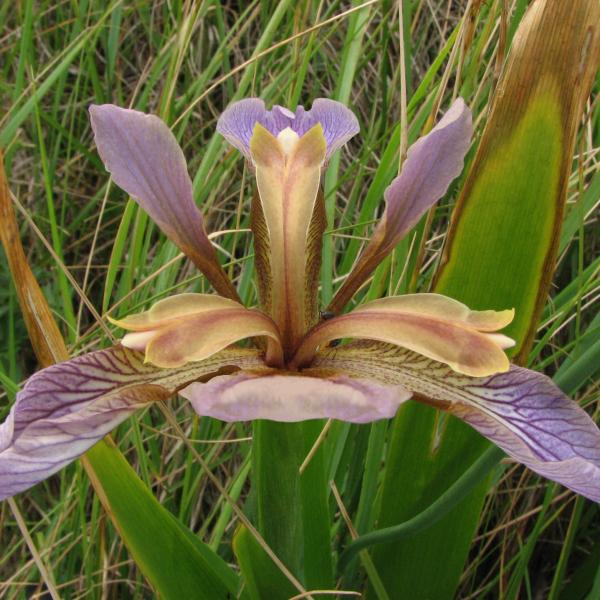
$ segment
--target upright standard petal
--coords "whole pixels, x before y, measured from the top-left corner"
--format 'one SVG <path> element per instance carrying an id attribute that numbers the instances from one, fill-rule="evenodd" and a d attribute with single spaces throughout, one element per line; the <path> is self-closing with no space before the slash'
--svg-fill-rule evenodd
<path id="1" fill-rule="evenodd" d="M 384 194 L 386 205 L 382 219 L 376 228 L 370 241 L 358 259 L 352 270 L 327 309 L 337 313 L 344 307 L 377 266 L 394 248 L 412 227 L 418 222 L 422 215 L 444 195 L 450 184 L 461 172 L 472 134 L 472 122 L 470 110 L 459 97 L 430 133 L 418 140 L 409 149 L 400 175 L 394 179 Z"/>
<path id="2" fill-rule="evenodd" d="M 317 125 L 298 139 L 292 149 L 287 151 L 271 133 L 258 124 L 250 143 L 251 152 L 256 168 L 257 185 L 260 202 L 259 220 L 253 214 L 253 229 L 256 237 L 255 246 L 263 272 L 268 270 L 269 290 L 269 304 L 266 308 L 277 324 L 281 333 L 286 357 L 291 357 L 313 317 L 307 313 L 313 304 L 306 289 L 311 269 L 311 226 L 315 212 L 321 174 L 321 167 L 325 159 L 326 145 L 321 126 Z"/>
<path id="3" fill-rule="evenodd" d="M 212 417 L 225 421 L 244 421 L 263 419 L 285 422 L 296 422 L 311 419 L 331 418 L 356 423 L 364 423 L 394 416 L 400 404 L 410 398 L 411 394 L 400 385 L 381 385 L 367 379 L 349 377 L 342 374 L 323 373 L 321 377 L 317 377 L 318 371 L 314 369 L 313 376 L 286 375 L 268 371 L 219 376 L 206 383 L 194 383 L 182 390 L 181 395 L 189 400 L 199 415 Z"/>
<path id="4" fill-rule="evenodd" d="M 328 99 L 320 98 L 314 101 L 311 108 L 306 114 L 314 123 L 318 123 L 322 126 L 327 145 L 327 152 L 326 157 L 328 160 L 334 152 L 345 144 L 360 131 L 358 120 L 353 112 L 342 103 Z M 298 130 L 299 135 L 303 135 L 304 131 Z"/>
<path id="5" fill-rule="evenodd" d="M 74 460 L 135 411 L 151 402 L 164 400 L 191 382 L 204 379 L 213 374 L 241 367 L 255 368 L 262 364 L 259 351 L 247 349 L 226 350 L 201 363 L 194 363 L 180 369 L 160 369 L 144 363 L 142 354 L 120 347 L 95 352 L 52 366 L 33 375 L 20 393 L 5 422 L 0 425 L 0 500 L 24 490 L 43 480 Z"/>
<path id="6" fill-rule="evenodd" d="M 220 116 L 217 123 L 217 130 L 227 141 L 241 152 L 251 162 L 250 143 L 256 123 L 268 128 L 268 112 L 263 101 L 257 98 L 249 98 L 230 104 L 227 108 Z"/>
<path id="7" fill-rule="evenodd" d="M 92 105 L 90 109 L 91 121 L 99 154 L 116 184 L 127 192 L 150 216 L 173 242 L 187 255 L 206 276 L 219 294 L 235 299 L 239 298 L 237 292 L 219 263 L 215 251 L 206 234 L 201 215 L 193 199 L 191 182 L 183 153 L 169 127 L 159 117 L 111 105 Z"/>
<path id="8" fill-rule="evenodd" d="M 369 377 L 383 384 L 403 386 L 414 394 L 417 399 L 446 410 L 465 421 L 500 447 L 512 457 L 543 476 L 558 482 L 592 500 L 600 503 L 600 430 L 583 409 L 563 394 L 549 378 L 542 374 L 512 365 L 509 371 L 481 378 L 466 377 L 450 370 L 447 366 L 405 349 L 375 342 L 358 342 L 320 352 L 314 362 L 314 366 L 326 369 L 340 369 L 355 377 Z"/>
<path id="9" fill-rule="evenodd" d="M 513 311 L 473 311 L 460 302 L 437 294 L 414 294 L 373 301 L 359 307 L 352 312 L 320 323 L 307 334 L 291 364 L 294 368 L 310 364 L 318 347 L 334 339 L 351 338 L 361 338 L 396 344 L 448 365 L 455 371 L 474 376 L 483 376 L 508 370 L 509 362 L 502 348 L 512 345 L 510 338 L 492 332 L 509 324 L 513 317 Z"/>
<path id="10" fill-rule="evenodd" d="M 310 110 L 304 110 L 303 106 L 298 106 L 295 112 L 276 104 L 270 111 L 266 109 L 263 101 L 257 98 L 249 98 L 231 104 L 221 115 L 217 124 L 217 130 L 235 147 L 239 150 L 251 161 L 250 140 L 257 122 L 276 137 L 283 131 L 288 128 L 301 137 L 317 124 L 321 125 L 326 142 L 326 159 L 330 158 L 333 153 L 359 132 L 360 129 L 356 115 L 342 103 L 332 100 L 321 98 L 315 100 Z"/>
<path id="11" fill-rule="evenodd" d="M 187 293 L 161 300 L 149 310 L 142 313 L 129 316 L 121 320 L 110 319 L 115 324 L 134 333 L 127 334 L 122 341 L 123 346 L 145 351 L 146 361 L 163 368 L 173 368 L 183 366 L 186 362 L 201 361 L 222 349 L 238 341 L 249 337 L 264 336 L 268 338 L 265 361 L 270 365 L 279 366 L 283 363 L 281 340 L 278 328 L 270 317 L 256 310 L 251 310 L 232 300 L 212 295 Z"/>

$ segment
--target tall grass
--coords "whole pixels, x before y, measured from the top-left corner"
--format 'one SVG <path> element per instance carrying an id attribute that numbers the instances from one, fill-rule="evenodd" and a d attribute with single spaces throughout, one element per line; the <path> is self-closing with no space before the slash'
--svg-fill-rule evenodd
<path id="1" fill-rule="evenodd" d="M 242 162 L 215 133 L 216 118 L 231 100 L 251 95 L 292 107 L 321 96 L 343 99 L 358 114 L 362 132 L 331 166 L 325 182 L 329 219 L 325 263 L 334 266 L 334 277 L 324 268 L 323 296 L 326 300 L 348 270 L 381 207 L 379 195 L 364 196 L 381 161 L 399 161 L 383 153 L 401 118 L 400 43 L 406 60 L 409 138 L 416 138 L 437 97 L 448 99 L 458 90 L 479 116 L 479 132 L 485 119 L 505 52 L 500 33 L 510 41 L 527 1 L 417 0 L 405 4 L 404 35 L 400 36 L 396 2 L 297 1 L 108 3 L 91 0 L 81 2 L 5 1 L 0 4 L 0 99 L 0 146 L 4 149 L 10 186 L 21 212 L 22 235 L 31 263 L 73 354 L 108 345 L 106 315 L 121 316 L 177 291 L 208 291 L 207 283 L 124 194 L 110 183 L 93 146 L 87 111 L 91 103 L 111 102 L 159 114 L 172 126 L 188 158 L 196 199 L 245 303 L 254 304 L 252 244 L 248 224 L 252 184 Z M 592 584 L 600 597 L 600 524 L 597 506 L 562 490 L 558 492 L 517 464 L 506 471 L 489 495 L 461 582 L 459 598 L 584 598 Z M 600 198 L 600 106 L 593 95 L 579 135 L 553 295 L 548 300 L 530 363 L 578 384 L 579 400 L 593 412 L 599 400 L 600 319 L 596 314 L 600 285 L 598 206 Z M 136 598 L 153 596 L 97 500 L 79 463 L 17 498 L 30 536 L 59 593 L 66 598 Z M 158 499 L 223 557 L 234 563 L 230 542 L 237 523 L 235 515 L 156 408 L 121 426 L 115 436 L 122 451 Z M 229 492 L 253 519 L 254 511 L 249 474 L 250 428 L 196 417 L 185 404 L 174 400 L 172 406 L 184 431 Z M 20 383 L 37 368 L 4 259 L 0 253 L 0 419 L 6 415 Z M 405 243 L 375 276 L 369 292 L 427 290 L 444 238 L 451 207 L 446 202 L 436 212 L 420 261 L 418 244 Z M 0 598 L 36 598 L 48 593 L 16 519 L 19 513 L 0 502 Z M 330 473 L 344 505 L 365 527 L 370 517 L 358 506 L 362 478 L 373 474 L 352 464 L 366 450 L 367 436 L 352 438 L 361 448 L 338 441 L 334 449 L 338 462 Z M 448 64 L 458 23 L 469 3 L 473 17 L 463 46 Z M 333 534 L 347 540 L 346 524 L 337 510 Z"/>

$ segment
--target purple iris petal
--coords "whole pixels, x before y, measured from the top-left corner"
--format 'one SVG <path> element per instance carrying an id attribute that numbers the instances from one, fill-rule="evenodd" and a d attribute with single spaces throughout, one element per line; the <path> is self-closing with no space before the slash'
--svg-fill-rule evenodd
<path id="1" fill-rule="evenodd" d="M 462 98 L 458 98 L 430 133 L 420 138 L 409 148 L 406 159 L 399 176 L 395 178 L 384 192 L 386 203 L 385 222 L 388 246 L 392 249 L 418 221 L 425 211 L 432 207 L 446 192 L 450 184 L 462 171 L 465 156 L 469 148 L 472 135 L 472 115 Z"/>
<path id="2" fill-rule="evenodd" d="M 204 361 L 173 369 L 162 369 L 144 362 L 144 354 L 118 346 L 110 349 L 93 352 L 47 368 L 33 375 L 20 393 L 5 422 L 0 425 L 0 500 L 25 490 L 53 474 L 77 458 L 135 411 L 153 402 L 166 399 L 175 393 L 178 388 L 229 366 L 246 366 L 255 368 L 263 363 L 258 353 L 247 349 L 232 348 L 216 354 Z"/>
<path id="3" fill-rule="evenodd" d="M 267 123 L 267 111 L 264 103 L 261 99 L 255 98 L 248 98 L 232 104 L 221 114 L 218 120 L 217 127 L 217 131 L 231 144 L 244 154 L 248 160 L 251 160 L 249 148 L 250 140 L 253 133 L 254 127 L 257 122 L 268 128 Z"/>
<path id="4" fill-rule="evenodd" d="M 360 128 L 356 117 L 349 109 L 339 102 L 321 98 L 314 101 L 310 111 L 306 113 L 306 117 L 299 122 L 297 134 L 301 135 L 313 125 L 308 125 L 307 120 L 311 119 L 316 123 L 320 123 L 323 128 L 324 134 L 327 144 L 327 159 L 334 152 L 341 147 L 350 139 L 359 132 Z M 302 127 L 306 128 L 303 132 Z"/>
<path id="5" fill-rule="evenodd" d="M 13 495 L 48 477 L 74 460 L 134 412 L 158 396 L 156 391 L 148 395 L 149 390 L 135 386 L 147 370 L 143 363 L 143 356 L 123 349 L 111 349 L 89 354 L 49 367 L 32 376 L 20 393 L 6 421 L 0 425 L 0 500 Z"/>
<path id="6" fill-rule="evenodd" d="M 327 145 L 327 158 L 360 131 L 358 121 L 352 111 L 339 102 L 327 99 L 316 99 L 310 110 L 306 111 L 302 106 L 298 106 L 295 113 L 277 104 L 271 110 L 267 110 L 263 101 L 256 98 L 250 98 L 233 103 L 221 114 L 216 129 L 251 161 L 249 146 L 255 124 L 259 123 L 276 136 L 288 127 L 301 136 L 318 123 L 322 125 Z"/>
<path id="7" fill-rule="evenodd" d="M 418 139 L 409 149 L 400 174 L 393 180 L 384 193 L 386 204 L 384 213 L 369 242 L 359 257 L 347 279 L 337 293 L 329 307 L 331 311 L 339 313 L 342 309 L 380 263 L 416 224 L 425 212 L 429 209 L 444 195 L 451 183 L 460 173 L 463 167 L 464 158 L 469 148 L 472 134 L 472 123 L 471 112 L 462 99 L 458 98 L 437 125 L 426 135 Z"/>
<path id="8" fill-rule="evenodd" d="M 296 120 L 296 116 L 294 112 L 286 108 L 279 105 L 274 105 L 271 111 L 265 110 L 263 102 L 263 109 L 266 115 L 263 125 L 276 136 L 281 131 L 289 127 L 295 131 L 300 135 L 300 134 L 295 128 Z M 302 106 L 297 108 L 303 111 Z"/>
<path id="9" fill-rule="evenodd" d="M 600 431 L 594 422 L 578 404 L 570 399 L 545 375 L 513 365 L 509 371 L 485 377 L 469 377 L 453 371 L 447 366 L 412 351 L 376 342 L 350 342 L 339 347 L 322 350 L 313 362 L 313 368 L 332 369 L 345 372 L 357 378 L 369 377 L 382 384 L 396 384 L 404 387 L 420 399 L 439 406 L 462 419 L 513 457 L 541 475 L 560 483 L 595 501 L 600 503 Z"/>
<path id="10" fill-rule="evenodd" d="M 284 422 L 296 422 L 310 419 L 331 418 L 356 423 L 364 423 L 394 416 L 400 404 L 412 396 L 404 387 L 396 385 L 382 385 L 366 379 L 338 376 L 325 379 L 314 377 L 287 375 L 256 375 L 243 373 L 219 376 L 206 383 L 194 383 L 179 392 L 189 400 L 198 414 L 202 416 L 209 416 L 226 421 L 245 421 L 257 419 L 265 419 Z"/>
<path id="11" fill-rule="evenodd" d="M 474 380 L 463 387 L 467 395 L 476 398 L 476 403 L 460 404 L 452 408 L 452 412 L 461 418 L 516 459 L 543 476 L 558 482 L 595 501 L 600 503 L 600 430 L 584 410 L 562 393 L 550 379 L 539 373 L 513 366 L 509 372 L 495 375 L 483 380 Z"/>
<path id="12" fill-rule="evenodd" d="M 167 125 L 156 116 L 111 105 L 91 105 L 90 110 L 91 122 L 98 151 L 107 169 L 112 175 L 115 182 L 135 199 L 177 245 L 199 246 L 199 252 L 211 251 L 212 247 L 206 236 L 201 215 L 193 199 L 191 182 L 182 150 Z"/>
<path id="13" fill-rule="evenodd" d="M 193 199 L 191 182 L 182 150 L 168 126 L 157 116 L 111 105 L 91 105 L 90 110 L 91 121 L 98 150 L 107 170 L 111 173 L 116 184 L 130 194 L 166 234 L 202 271 L 221 295 L 236 298 L 235 290 L 218 263 L 215 251 L 205 231 L 202 216 Z"/>

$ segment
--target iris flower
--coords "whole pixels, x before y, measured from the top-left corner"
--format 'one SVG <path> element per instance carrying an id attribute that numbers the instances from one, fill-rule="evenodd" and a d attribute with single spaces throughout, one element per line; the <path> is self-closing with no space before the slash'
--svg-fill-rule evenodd
<path id="1" fill-rule="evenodd" d="M 324 319 L 319 311 L 318 288 L 322 239 L 326 224 L 321 182 L 329 157 L 359 131 L 358 120 L 348 108 L 332 100 L 317 99 L 309 111 L 299 107 L 293 112 L 278 105 L 268 111 L 260 99 L 248 99 L 233 104 L 221 115 L 216 129 L 246 157 L 257 182 L 251 210 L 259 307 L 243 307 L 235 288 L 220 265 L 194 200 L 184 155 L 170 129 L 158 117 L 109 105 L 91 106 L 91 120 L 98 152 L 117 185 L 127 192 L 204 274 L 219 295 L 187 293 L 161 300 L 146 311 L 113 322 L 127 332 L 120 345 L 82 355 L 33 374 L 20 393 L 6 421 L 0 427 L 0 499 L 23 491 L 70 463 L 135 411 L 178 393 L 190 402 L 197 414 L 231 422 L 264 419 L 292 422 L 323 417 L 361 423 L 393 417 L 400 405 L 411 398 L 435 406 L 462 419 L 517 461 L 589 498 L 600 502 L 600 431 L 582 408 L 568 398 L 545 375 L 510 364 L 504 351 L 513 341 L 499 332 L 513 320 L 513 310 L 472 310 L 452 298 L 424 293 L 378 299 L 342 312 L 376 267 L 444 193 L 461 171 L 472 133 L 471 113 L 459 98 L 429 134 L 419 139 L 410 149 L 400 174 L 385 191 L 385 210 L 370 239 L 335 296 Z"/>

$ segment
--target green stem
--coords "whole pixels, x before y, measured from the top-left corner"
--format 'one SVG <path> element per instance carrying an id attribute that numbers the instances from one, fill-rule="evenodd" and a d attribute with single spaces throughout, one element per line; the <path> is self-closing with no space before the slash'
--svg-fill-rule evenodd
<path id="1" fill-rule="evenodd" d="M 412 535 L 431 526 L 443 517 L 459 503 L 504 456 L 503 451 L 493 445 L 486 451 L 468 468 L 460 478 L 427 508 L 413 518 L 394 526 L 370 532 L 354 540 L 341 555 L 339 563 L 339 571 L 342 572 L 356 554 L 362 550 L 373 545 L 389 542 L 393 542 Z"/>

